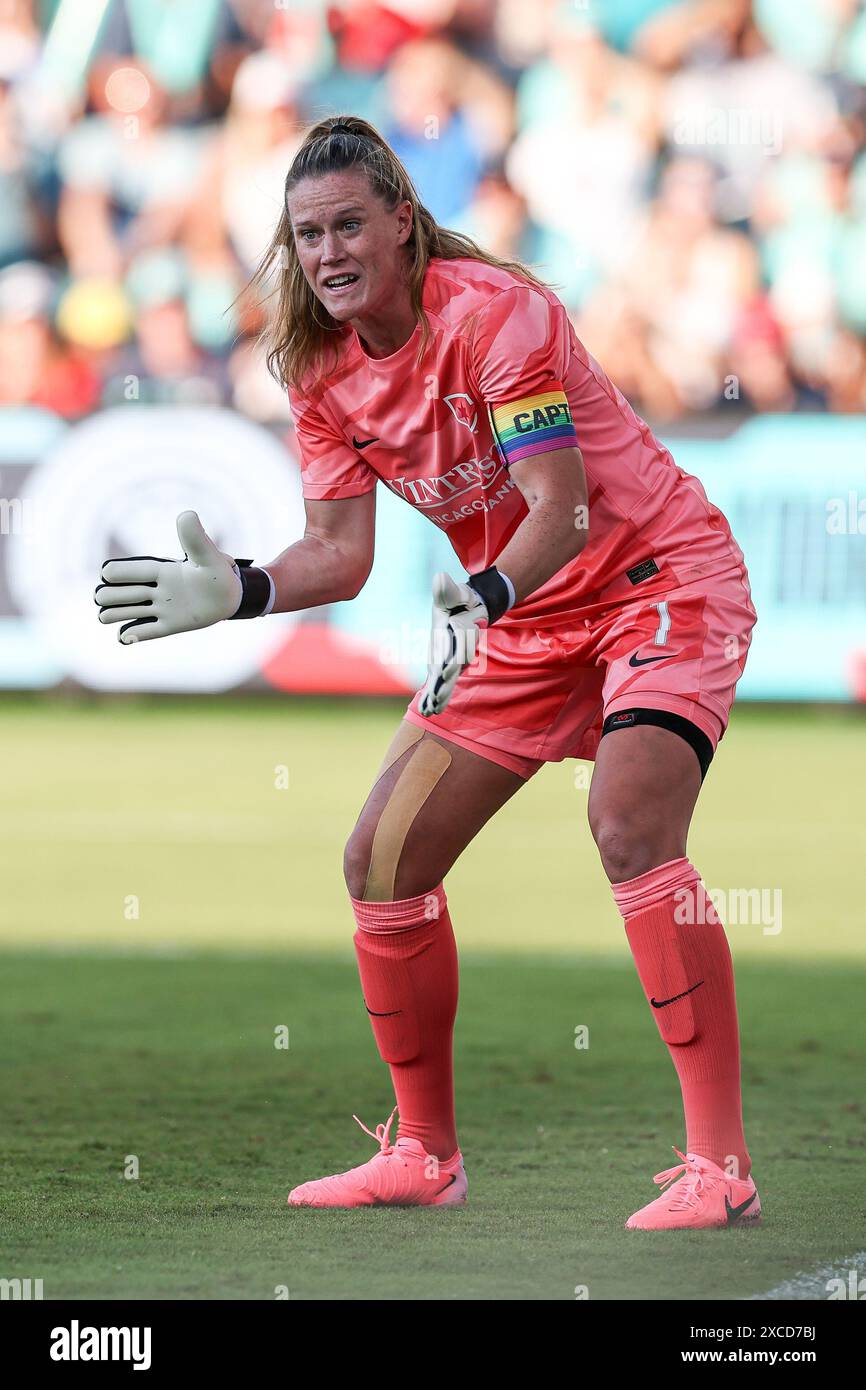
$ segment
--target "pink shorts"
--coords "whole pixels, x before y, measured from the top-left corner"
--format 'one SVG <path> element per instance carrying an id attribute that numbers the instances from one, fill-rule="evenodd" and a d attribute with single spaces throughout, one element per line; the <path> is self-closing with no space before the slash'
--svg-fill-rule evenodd
<path id="1" fill-rule="evenodd" d="M 651 597 L 620 603 L 590 617 L 538 628 L 508 625 L 507 617 L 483 634 L 479 657 L 462 673 L 444 713 L 427 719 L 418 713 L 419 691 L 408 707 L 405 718 L 528 779 L 544 764 L 569 757 L 594 760 L 605 718 L 616 711 L 639 707 L 684 716 L 708 737 L 714 750 L 725 730 L 736 687 L 744 666 L 756 615 L 744 566 L 737 567 Z"/>

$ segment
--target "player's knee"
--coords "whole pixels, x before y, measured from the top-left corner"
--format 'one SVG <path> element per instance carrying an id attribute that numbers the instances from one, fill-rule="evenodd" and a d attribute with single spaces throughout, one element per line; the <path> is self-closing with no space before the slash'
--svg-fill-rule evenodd
<path id="1" fill-rule="evenodd" d="M 357 900 L 390 901 L 418 896 L 432 890 L 443 878 L 443 870 L 426 837 L 418 834 L 417 816 L 451 763 L 451 752 L 435 740 L 422 737 L 413 741 L 414 746 L 384 800 L 374 797 L 365 807 L 346 846 L 344 854 L 344 876 L 349 893 Z"/>
<path id="2" fill-rule="evenodd" d="M 343 860 L 343 873 L 348 892 L 355 900 L 380 901 L 414 897 L 433 891 L 444 877 L 444 868 L 421 837 L 409 833 L 394 858 L 393 866 L 386 875 L 371 871 L 373 856 L 371 849 L 375 827 L 371 830 L 362 817 L 345 846 Z M 381 847 L 378 852 L 381 860 Z"/>
<path id="3" fill-rule="evenodd" d="M 609 812 L 593 815 L 590 820 L 590 827 L 608 878 L 613 883 L 624 882 L 636 877 L 665 861 L 666 854 L 659 846 L 657 837 L 650 827 L 631 817 Z"/>
<path id="4" fill-rule="evenodd" d="M 348 893 L 358 901 L 364 898 L 370 862 L 370 837 L 364 833 L 361 821 L 350 836 L 345 846 L 343 860 L 343 873 Z"/>

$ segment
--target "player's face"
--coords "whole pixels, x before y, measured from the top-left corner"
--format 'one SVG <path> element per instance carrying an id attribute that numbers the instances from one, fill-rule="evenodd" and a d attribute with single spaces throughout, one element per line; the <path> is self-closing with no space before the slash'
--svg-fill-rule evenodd
<path id="1" fill-rule="evenodd" d="M 363 170 L 348 170 L 302 180 L 287 198 L 297 252 L 306 279 L 333 318 L 342 323 L 352 320 L 380 319 L 406 295 L 402 274 L 403 256 L 402 248 L 411 233 L 412 219 L 411 203 L 403 202 L 391 213 L 372 189 Z"/>

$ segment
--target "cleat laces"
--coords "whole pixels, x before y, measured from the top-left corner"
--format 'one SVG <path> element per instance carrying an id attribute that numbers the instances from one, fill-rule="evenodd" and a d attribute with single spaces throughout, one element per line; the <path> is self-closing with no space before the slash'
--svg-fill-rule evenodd
<path id="1" fill-rule="evenodd" d="M 653 1181 L 664 1189 L 676 1182 L 677 1186 L 676 1193 L 671 1189 L 669 1207 L 670 1211 L 684 1211 L 700 1207 L 701 1193 L 707 1181 L 711 1176 L 703 1166 L 682 1153 L 674 1145 L 674 1151 L 683 1162 L 661 1172 L 654 1177 Z"/>
<path id="2" fill-rule="evenodd" d="M 366 1133 L 379 1144 L 381 1154 L 388 1155 L 394 1152 L 394 1147 L 390 1143 L 389 1139 L 391 1126 L 398 1107 L 394 1106 L 387 1123 L 377 1125 L 375 1132 L 371 1130 L 362 1122 L 358 1116 L 353 1114 L 353 1118 Z"/>

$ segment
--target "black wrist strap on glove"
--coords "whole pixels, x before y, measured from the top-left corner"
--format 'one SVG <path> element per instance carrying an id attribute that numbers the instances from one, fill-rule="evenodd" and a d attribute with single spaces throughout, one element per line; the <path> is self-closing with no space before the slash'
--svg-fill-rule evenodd
<path id="1" fill-rule="evenodd" d="M 270 599 L 271 589 L 269 577 L 263 569 L 253 566 L 252 560 L 235 558 L 235 563 L 239 569 L 243 592 L 240 604 L 232 619 L 254 618 L 262 615 Z"/>
<path id="2" fill-rule="evenodd" d="M 512 596 L 508 585 L 495 566 L 490 566 L 486 570 L 469 576 L 468 583 L 482 599 L 487 609 L 489 626 L 495 623 L 511 606 Z"/>

